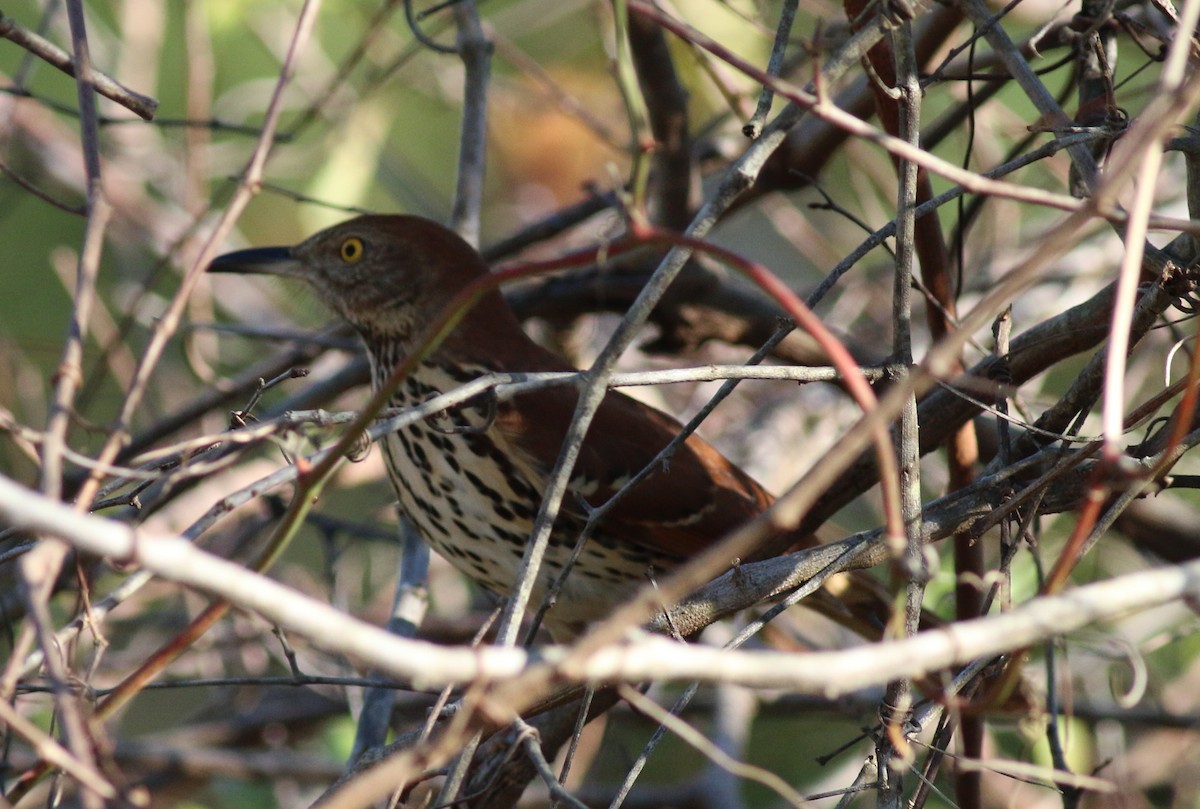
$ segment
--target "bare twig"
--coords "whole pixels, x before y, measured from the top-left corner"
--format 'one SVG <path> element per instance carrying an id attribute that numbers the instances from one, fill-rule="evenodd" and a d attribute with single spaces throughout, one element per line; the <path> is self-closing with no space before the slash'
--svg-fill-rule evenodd
<path id="1" fill-rule="evenodd" d="M 485 33 L 474 3 L 470 0 L 464 0 L 454 4 L 454 12 L 458 27 L 458 52 L 465 66 L 464 100 L 456 190 L 450 226 L 472 245 L 478 246 L 485 166 L 487 135 L 487 100 L 492 46 Z"/>
<path id="2" fill-rule="evenodd" d="M 11 19 L 0 13 L 0 37 L 6 38 L 70 76 L 77 77 L 77 67 L 70 54 L 32 31 L 28 30 Z M 146 121 L 152 120 L 158 106 L 157 100 L 132 91 L 104 73 L 88 67 L 88 75 L 97 92 L 123 106 Z"/>
<path id="3" fill-rule="evenodd" d="M 954 624 L 900 640 L 834 652 L 792 654 L 762 651 L 730 652 L 650 636 L 617 649 L 547 649 L 536 655 L 512 647 L 453 648 L 399 638 L 262 576 L 200 550 L 178 537 L 149 534 L 100 518 L 79 514 L 5 479 L 0 479 L 0 512 L 17 524 L 64 538 L 83 549 L 117 559 L 136 560 L 160 576 L 228 598 L 317 643 L 321 648 L 373 661 L 378 667 L 421 688 L 450 683 L 505 681 L 488 703 L 505 716 L 536 700 L 552 677 L 574 681 L 610 680 L 633 683 L 646 678 L 732 682 L 754 687 L 788 687 L 805 693 L 842 694 L 900 676 L 919 676 L 960 662 L 990 656 L 1074 631 L 1087 625 L 1196 595 L 1200 563 L 1147 570 L 1076 588 L 1065 595 L 1041 597 L 1006 613 Z"/>

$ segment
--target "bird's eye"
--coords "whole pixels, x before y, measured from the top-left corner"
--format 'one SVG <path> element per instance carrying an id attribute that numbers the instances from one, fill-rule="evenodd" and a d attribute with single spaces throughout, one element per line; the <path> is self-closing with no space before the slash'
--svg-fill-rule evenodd
<path id="1" fill-rule="evenodd" d="M 340 256 L 343 261 L 349 264 L 355 263 L 361 259 L 364 253 L 364 243 L 359 237 L 349 237 L 342 242 L 340 249 Z"/>

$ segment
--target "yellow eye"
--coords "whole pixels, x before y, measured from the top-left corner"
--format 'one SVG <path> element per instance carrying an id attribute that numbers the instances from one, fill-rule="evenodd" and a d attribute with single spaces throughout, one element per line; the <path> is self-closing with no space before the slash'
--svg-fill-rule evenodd
<path id="1" fill-rule="evenodd" d="M 364 243 L 359 237 L 349 237 L 342 242 L 340 249 L 340 256 L 343 261 L 349 264 L 355 263 L 361 259 L 364 253 Z"/>

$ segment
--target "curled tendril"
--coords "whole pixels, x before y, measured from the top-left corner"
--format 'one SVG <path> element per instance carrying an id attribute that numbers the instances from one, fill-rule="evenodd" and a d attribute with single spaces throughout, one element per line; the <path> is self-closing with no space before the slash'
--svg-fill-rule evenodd
<path id="1" fill-rule="evenodd" d="M 440 3 L 429 9 L 418 14 L 414 12 L 413 0 L 404 0 L 404 10 L 407 23 L 414 37 L 424 46 L 440 53 L 451 54 L 458 54 L 458 48 L 440 44 L 424 33 L 420 26 L 421 21 L 431 14 L 449 7 L 454 2 L 446 2 Z"/>

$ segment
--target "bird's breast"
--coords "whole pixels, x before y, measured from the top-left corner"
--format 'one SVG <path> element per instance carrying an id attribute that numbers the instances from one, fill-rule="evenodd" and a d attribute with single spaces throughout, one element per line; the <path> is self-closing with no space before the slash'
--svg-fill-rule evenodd
<path id="1" fill-rule="evenodd" d="M 499 596 L 512 591 L 547 483 L 544 469 L 492 423 L 494 410 L 484 398 L 389 434 L 383 441 L 386 467 L 403 510 L 434 549 L 467 576 Z M 583 546 L 548 621 L 578 626 L 602 616 L 655 572 L 664 570 L 664 560 L 601 529 Z M 578 505 L 584 492 L 572 491 L 566 495 L 533 595 L 538 600 L 566 566 L 587 519 Z M 484 368 L 448 368 L 424 364 L 415 375 L 403 382 L 391 401 L 397 407 L 415 406 L 489 372 Z M 387 375 L 378 371 L 375 382 L 380 385 Z"/>

